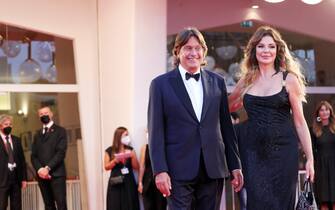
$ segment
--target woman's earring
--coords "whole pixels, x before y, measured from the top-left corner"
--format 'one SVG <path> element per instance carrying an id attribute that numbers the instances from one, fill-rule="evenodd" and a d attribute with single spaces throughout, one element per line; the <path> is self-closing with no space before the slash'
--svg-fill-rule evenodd
<path id="1" fill-rule="evenodd" d="M 316 118 L 317 122 L 321 122 L 321 118 L 319 116 Z"/>

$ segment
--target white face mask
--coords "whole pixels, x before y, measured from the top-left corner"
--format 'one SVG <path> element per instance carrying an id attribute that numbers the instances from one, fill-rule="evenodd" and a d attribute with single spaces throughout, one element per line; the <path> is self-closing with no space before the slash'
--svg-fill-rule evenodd
<path id="1" fill-rule="evenodd" d="M 129 146 L 131 142 L 131 140 L 129 136 L 125 136 L 121 138 L 121 143 L 125 145 Z"/>

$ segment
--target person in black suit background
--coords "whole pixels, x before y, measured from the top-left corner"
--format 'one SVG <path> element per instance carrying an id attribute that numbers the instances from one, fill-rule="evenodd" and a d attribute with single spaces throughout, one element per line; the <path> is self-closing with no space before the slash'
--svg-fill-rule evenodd
<path id="1" fill-rule="evenodd" d="M 5 115 L 0 115 L 0 134 L 1 138 L 0 147 L 0 210 L 6 210 L 8 203 L 8 195 L 10 198 L 10 210 L 22 210 L 21 189 L 26 187 L 27 174 L 26 169 L 26 164 L 24 154 L 21 143 L 21 141 L 17 136 L 11 135 L 13 118 L 11 116 L 3 114 Z"/>
<path id="2" fill-rule="evenodd" d="M 38 110 L 38 114 L 44 127 L 35 134 L 32 149 L 31 160 L 38 176 L 38 182 L 45 206 L 45 210 L 67 210 L 66 197 L 66 173 L 64 160 L 66 155 L 67 143 L 66 132 L 64 128 L 55 124 L 53 120 L 53 114 L 50 108 L 45 106 Z M 56 201 L 57 209 L 55 203 Z"/>
<path id="3" fill-rule="evenodd" d="M 223 186 L 223 178 L 229 176 L 229 171 L 233 177 L 232 181 L 235 191 L 239 191 L 243 185 L 243 178 L 236 140 L 228 108 L 227 93 L 224 78 L 212 72 L 201 69 L 201 66 L 205 64 L 205 58 L 207 51 L 206 43 L 202 34 L 195 28 L 186 28 L 177 35 L 173 51 L 177 69 L 157 77 L 151 83 L 150 90 L 148 114 L 149 148 L 156 185 L 162 194 L 167 197 L 168 205 L 170 210 L 192 209 L 192 200 L 196 210 L 213 210 L 219 207 Z"/>

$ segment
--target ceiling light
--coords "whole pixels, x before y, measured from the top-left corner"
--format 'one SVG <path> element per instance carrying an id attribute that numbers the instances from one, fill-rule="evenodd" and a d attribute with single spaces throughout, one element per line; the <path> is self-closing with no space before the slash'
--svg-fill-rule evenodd
<path id="1" fill-rule="evenodd" d="M 254 9 L 258 9 L 260 7 L 257 5 L 252 5 L 251 8 Z"/>
<path id="2" fill-rule="evenodd" d="M 273 3 L 279 3 L 284 1 L 286 0 L 265 0 L 266 2 Z"/>
<path id="3" fill-rule="evenodd" d="M 301 1 L 307 4 L 311 4 L 312 5 L 320 3 L 322 0 L 303 0 Z"/>
<path id="4" fill-rule="evenodd" d="M 40 79 L 41 75 L 41 67 L 39 63 L 35 60 L 32 57 L 32 50 L 31 41 L 29 38 L 25 37 L 25 42 L 28 43 L 28 56 L 26 60 L 20 65 L 19 70 L 19 78 L 21 83 L 33 83 Z"/>

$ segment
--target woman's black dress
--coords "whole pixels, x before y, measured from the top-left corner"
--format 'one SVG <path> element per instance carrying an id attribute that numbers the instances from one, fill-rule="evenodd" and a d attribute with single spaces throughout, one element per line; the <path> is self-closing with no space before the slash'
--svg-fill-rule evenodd
<path id="1" fill-rule="evenodd" d="M 166 200 L 156 187 L 155 182 L 153 175 L 150 158 L 149 153 L 149 148 L 147 143 L 146 147 L 145 158 L 145 169 L 143 177 L 143 193 L 142 191 L 144 209 L 147 210 L 166 210 L 167 202 Z"/>
<path id="2" fill-rule="evenodd" d="M 335 135 L 329 130 L 328 126 L 324 126 L 322 130 L 322 134 L 320 137 L 316 137 L 311 131 L 313 144 L 315 167 L 315 192 L 316 198 L 318 202 L 330 202 L 335 203 Z"/>
<path id="3" fill-rule="evenodd" d="M 284 86 L 279 93 L 269 96 L 256 96 L 245 93 L 244 100 L 244 106 L 248 115 L 248 122 L 246 126 L 247 130 L 245 140 L 243 141 L 245 150 L 245 158 L 244 169 L 247 194 L 247 209 L 254 210 L 290 210 L 294 209 L 295 199 L 295 194 L 298 172 L 298 138 L 292 120 L 290 110 L 290 105 L 287 91 Z"/>
<path id="4" fill-rule="evenodd" d="M 129 172 L 128 174 L 124 175 L 124 183 L 112 186 L 108 182 L 107 195 L 107 210 L 139 210 L 139 200 L 137 190 L 137 186 L 135 181 L 132 167 L 131 163 L 131 159 L 127 159 L 125 165 L 119 163 L 113 168 L 111 172 L 110 177 L 118 176 L 121 175 L 121 170 L 124 166 L 128 168 Z M 105 150 L 111 158 L 112 151 L 112 147 L 109 147 Z"/>

